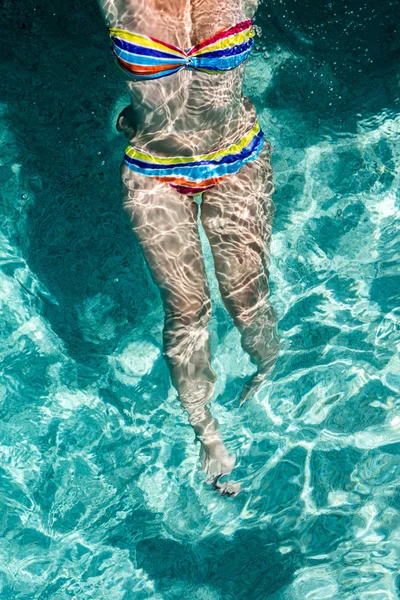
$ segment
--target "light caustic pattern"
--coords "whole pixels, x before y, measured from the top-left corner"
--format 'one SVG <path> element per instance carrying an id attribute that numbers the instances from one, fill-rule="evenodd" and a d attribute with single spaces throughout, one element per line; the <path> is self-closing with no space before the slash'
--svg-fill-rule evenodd
<path id="1" fill-rule="evenodd" d="M 262 93 L 274 84 L 275 71 L 287 57 L 281 52 L 268 63 L 257 53 L 248 68 L 247 87 L 259 107 L 260 119 L 274 147 L 276 213 L 271 248 L 272 301 L 279 314 L 283 348 L 271 381 L 242 409 L 236 404 L 244 377 L 252 372 L 252 366 L 240 347 L 239 336 L 221 305 L 206 239 L 202 236 L 213 303 L 211 330 L 213 365 L 218 377 L 213 409 L 229 449 L 239 457 L 235 477 L 242 482 L 243 492 L 233 499 L 221 498 L 202 482 L 193 434 L 170 382 L 161 351 L 162 312 L 160 302 L 116 203 L 104 192 L 120 159 L 123 143 L 113 131 L 113 118 L 102 138 L 85 147 L 80 136 L 61 152 L 73 183 L 44 171 L 28 139 L 22 143 L 12 125 L 12 105 L 1 106 L 1 360 L 0 491 L 2 507 L 0 597 L 7 599 L 173 599 L 378 600 L 397 599 L 400 531 L 399 494 L 400 403 L 400 311 L 398 302 L 400 115 L 388 110 L 367 119 L 360 115 L 351 133 L 314 138 L 294 109 L 284 111 L 262 108 Z M 56 119 L 43 143 L 58 144 Z M 310 141 L 299 148 L 293 141 L 299 134 Z M 83 116 L 76 133 L 88 136 Z M 77 191 L 88 195 L 90 206 L 83 205 Z"/>

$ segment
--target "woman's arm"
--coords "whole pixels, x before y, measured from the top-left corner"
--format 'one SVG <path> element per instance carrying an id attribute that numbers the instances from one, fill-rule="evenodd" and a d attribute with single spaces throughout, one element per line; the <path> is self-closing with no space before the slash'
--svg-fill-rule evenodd
<path id="1" fill-rule="evenodd" d="M 125 0 L 98 0 L 98 3 L 107 27 L 117 27 L 121 25 L 120 21 L 122 16 L 126 10 L 126 4 Z"/>
<path id="2" fill-rule="evenodd" d="M 257 9 L 259 4 L 259 0 L 246 0 L 245 5 L 245 13 L 246 18 L 253 18 L 254 14 L 255 13 Z"/>

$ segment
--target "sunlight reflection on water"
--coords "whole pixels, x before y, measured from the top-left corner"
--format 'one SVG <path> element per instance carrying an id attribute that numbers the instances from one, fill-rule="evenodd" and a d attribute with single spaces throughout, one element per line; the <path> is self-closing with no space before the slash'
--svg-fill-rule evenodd
<path id="1" fill-rule="evenodd" d="M 124 103 L 123 89 L 116 86 L 112 61 L 104 65 L 101 21 L 90 48 L 72 37 L 66 46 L 70 53 L 84 53 L 83 75 L 74 74 L 62 45 L 23 38 L 27 67 L 12 74 L 7 54 L 0 72 L 14 83 L 8 99 L 1 98 L 1 313 L 0 349 L 2 369 L 0 447 L 2 467 L 0 493 L 3 506 L 0 581 L 2 598 L 192 599 L 397 599 L 398 548 L 400 531 L 398 457 L 400 447 L 399 278 L 399 216 L 400 114 L 390 103 L 393 72 L 376 74 L 367 100 L 354 80 L 361 107 L 343 101 L 349 89 L 332 68 L 335 98 L 329 99 L 318 81 L 329 75 L 329 61 L 315 69 L 310 56 L 271 41 L 252 56 L 245 87 L 258 109 L 263 127 L 273 145 L 276 192 L 271 272 L 272 300 L 278 311 L 284 348 L 271 380 L 249 405 L 236 406 L 243 378 L 253 370 L 219 298 L 209 248 L 202 236 L 214 308 L 212 325 L 213 366 L 219 375 L 213 409 L 229 448 L 239 456 L 238 476 L 245 491 L 233 500 L 217 497 L 204 484 L 198 470 L 198 448 L 170 383 L 161 352 L 162 312 L 158 296 L 119 207 L 118 168 L 125 142 L 113 130 L 115 114 Z M 30 43 L 42 44 L 47 52 L 32 54 Z M 29 75 L 32 69 L 30 96 L 24 95 Z M 82 90 L 82 75 L 93 83 Z"/>

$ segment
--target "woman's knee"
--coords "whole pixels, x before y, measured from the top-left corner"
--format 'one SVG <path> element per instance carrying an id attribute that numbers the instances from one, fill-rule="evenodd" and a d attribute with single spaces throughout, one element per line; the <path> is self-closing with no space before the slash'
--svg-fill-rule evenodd
<path id="1" fill-rule="evenodd" d="M 208 335 L 208 326 L 211 316 L 211 301 L 208 294 L 204 294 L 202 301 L 191 302 L 189 303 L 183 301 L 179 303 L 175 301 L 164 303 L 165 318 L 164 325 L 164 350 L 166 355 L 174 356 L 178 353 L 188 355 L 192 354 L 198 346 L 200 347 L 207 343 Z"/>
<path id="2" fill-rule="evenodd" d="M 185 365 L 188 369 L 190 364 L 194 375 L 198 369 L 204 369 L 204 361 L 207 362 L 209 341 L 209 336 L 208 325 L 211 314 L 211 307 L 208 301 L 196 310 L 192 308 L 188 311 L 166 311 L 165 316 L 165 322 L 163 336 L 164 355 L 169 362 L 171 367 L 177 367 L 180 371 Z"/>
<path id="3" fill-rule="evenodd" d="M 206 290 L 205 293 L 195 300 L 190 301 L 183 299 L 179 302 L 176 298 L 168 300 L 164 300 L 165 319 L 165 329 L 174 328 L 184 331 L 190 329 L 203 329 L 207 327 L 210 320 L 212 311 L 210 298 Z"/>

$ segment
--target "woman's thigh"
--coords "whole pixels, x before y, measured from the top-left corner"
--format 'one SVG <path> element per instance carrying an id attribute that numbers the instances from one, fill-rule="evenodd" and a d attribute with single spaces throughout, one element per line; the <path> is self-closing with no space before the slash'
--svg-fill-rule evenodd
<path id="1" fill-rule="evenodd" d="M 179 314 L 190 319 L 201 310 L 209 296 L 205 274 L 205 270 L 197 224 L 198 206 L 192 198 L 181 195 L 165 184 L 149 177 L 134 173 L 123 164 L 121 170 L 123 189 L 123 206 L 132 224 L 133 231 L 141 247 L 155 283 L 159 286 L 166 311 Z"/>
<path id="2" fill-rule="evenodd" d="M 273 174 L 270 162 L 270 145 L 267 143 L 257 159 L 244 165 L 241 170 L 204 194 L 201 212 L 201 219 L 212 249 L 216 273 L 223 298 L 233 317 L 240 319 L 242 313 L 264 298 L 268 291 L 269 248 L 274 208 L 272 200 L 273 186 Z"/>

